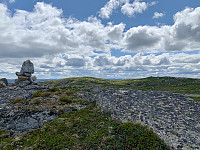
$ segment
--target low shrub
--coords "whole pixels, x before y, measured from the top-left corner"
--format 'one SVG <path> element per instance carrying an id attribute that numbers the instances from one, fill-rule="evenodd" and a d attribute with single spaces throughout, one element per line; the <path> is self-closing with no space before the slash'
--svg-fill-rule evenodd
<path id="1" fill-rule="evenodd" d="M 72 103 L 72 101 L 69 96 L 65 95 L 64 95 L 60 97 L 59 100 L 60 102 L 69 103 L 67 104 Z"/>
<path id="2" fill-rule="evenodd" d="M 51 94 L 51 92 L 42 92 L 41 96 L 44 97 L 49 97 Z"/>
<path id="3" fill-rule="evenodd" d="M 60 91 L 60 89 L 56 87 L 54 87 L 49 90 L 53 92 Z"/>
<path id="4" fill-rule="evenodd" d="M 21 103 L 23 102 L 23 98 L 21 97 L 17 97 L 19 98 L 13 98 L 9 100 L 10 102 L 14 104 Z"/>
<path id="5" fill-rule="evenodd" d="M 76 99 L 72 102 L 79 103 L 81 105 L 87 105 L 89 103 L 87 102 L 89 101 L 80 99 Z"/>
<path id="6" fill-rule="evenodd" d="M 32 98 L 39 97 L 49 97 L 51 94 L 52 93 L 47 91 L 45 92 L 41 90 L 40 90 L 36 92 L 32 95 Z"/>
<path id="7" fill-rule="evenodd" d="M 34 100 L 34 104 L 39 105 L 41 102 L 41 100 L 37 98 L 37 99 Z"/>
<path id="8" fill-rule="evenodd" d="M 66 91 L 65 94 L 69 96 L 76 93 L 76 91 L 72 90 L 68 90 L 70 91 Z"/>
<path id="9" fill-rule="evenodd" d="M 32 95 L 33 99 L 35 97 L 41 97 L 42 91 L 43 90 L 40 90 L 36 92 Z"/>

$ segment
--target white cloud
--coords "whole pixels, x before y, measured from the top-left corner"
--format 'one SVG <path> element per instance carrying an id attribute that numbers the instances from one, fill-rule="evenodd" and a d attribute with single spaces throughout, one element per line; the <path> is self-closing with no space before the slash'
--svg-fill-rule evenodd
<path id="1" fill-rule="evenodd" d="M 155 12 L 153 17 L 151 18 L 155 19 L 164 17 L 166 15 L 163 13 Z"/>
<path id="2" fill-rule="evenodd" d="M 9 3 L 13 3 L 17 0 L 9 0 Z"/>
<path id="3" fill-rule="evenodd" d="M 87 21 L 80 21 L 74 18 L 63 18 L 62 10 L 41 2 L 36 4 L 33 12 L 18 10 L 12 16 L 6 6 L 0 3 L 0 65 L 0 76 L 4 78 L 6 74 L 9 78 L 15 78 L 15 72 L 20 70 L 21 65 L 25 59 L 30 59 L 35 65 L 35 75 L 41 78 L 62 78 L 72 76 L 86 76 L 126 78 L 133 77 L 142 77 L 154 75 L 173 75 L 197 77 L 200 73 L 200 54 L 184 53 L 175 54 L 170 51 L 186 51 L 200 50 L 200 7 L 194 9 L 188 8 L 174 15 L 174 25 L 170 26 L 140 26 L 131 28 L 124 32 L 125 24 L 121 23 L 117 25 L 110 23 L 107 25 L 102 24 L 100 20 L 94 17 L 90 17 Z M 111 56 L 110 50 L 113 49 L 121 49 L 125 51 L 137 52 L 136 56 L 127 55 L 119 57 Z M 142 54 L 153 51 L 158 52 L 170 52 L 162 54 Z"/>
<path id="4" fill-rule="evenodd" d="M 143 13 L 147 8 L 148 7 L 148 3 L 137 1 L 139 0 L 135 0 L 133 3 L 129 3 L 129 2 L 126 3 L 122 6 L 121 11 L 124 15 L 129 15 L 127 16 L 131 17 L 138 13 Z"/>
<path id="5" fill-rule="evenodd" d="M 100 9 L 99 16 L 102 18 L 109 19 L 112 14 L 114 10 L 120 7 L 121 7 L 121 11 L 124 15 L 128 15 L 129 17 L 133 17 L 134 15 L 138 13 L 142 13 L 150 6 L 152 6 L 156 4 L 156 2 L 153 2 L 149 3 L 143 2 L 139 0 L 135 0 L 132 2 L 129 1 L 131 0 L 111 0 L 109 1 L 108 1 L 104 7 Z"/>
<path id="6" fill-rule="evenodd" d="M 159 30 L 161 30 L 157 27 L 145 26 L 137 26 L 139 27 L 134 27 L 128 30 L 125 34 L 124 39 L 125 39 L 124 43 L 126 47 L 127 50 L 132 51 L 145 51 L 149 49 L 149 51 L 153 47 L 155 48 L 157 44 L 161 39 Z"/>
<path id="7" fill-rule="evenodd" d="M 117 47 L 113 44 L 119 41 L 122 35 L 124 28 L 124 24 L 104 26 L 101 21 L 94 17 L 89 17 L 87 21 L 80 21 L 76 19 L 72 18 L 62 18 L 62 10 L 51 6 L 53 5 L 42 3 L 44 2 L 38 2 L 34 7 L 33 12 L 29 12 L 22 10 L 16 10 L 13 16 L 11 16 L 8 9 L 5 5 L 0 3 L 0 46 L 2 50 L 0 52 L 0 57 L 39 57 L 45 55 L 53 55 L 59 53 L 66 53 L 64 52 L 73 53 L 80 52 L 83 54 L 92 54 L 94 50 L 103 51 L 108 51 L 112 46 Z"/>
<path id="8" fill-rule="evenodd" d="M 117 9 L 120 5 L 121 2 L 118 0 L 110 0 L 110 1 L 106 3 L 106 4 L 102 9 L 101 7 L 99 16 L 102 18 L 107 18 L 108 19 L 112 13 L 114 9 Z"/>
<path id="9" fill-rule="evenodd" d="M 174 25 L 170 26 L 163 26 L 159 27 L 153 26 L 142 26 L 134 27 L 130 29 L 125 33 L 124 40 L 124 45 L 128 51 L 149 51 L 153 50 L 162 51 L 181 51 L 196 50 L 200 50 L 200 7 L 198 7 L 194 9 L 192 8 L 187 8 L 184 10 L 175 14 L 174 17 Z"/>
<path id="10" fill-rule="evenodd" d="M 116 25 L 111 27 L 109 33 L 108 31 L 108 36 L 109 36 L 111 40 L 112 38 L 112 42 L 113 41 L 119 42 L 122 38 L 123 33 L 125 28 L 125 24 L 121 23 L 118 25 Z"/>

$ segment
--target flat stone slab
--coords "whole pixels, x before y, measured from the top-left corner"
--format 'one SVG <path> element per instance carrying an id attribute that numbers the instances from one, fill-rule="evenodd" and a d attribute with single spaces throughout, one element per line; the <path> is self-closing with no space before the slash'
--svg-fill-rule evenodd
<path id="1" fill-rule="evenodd" d="M 147 91 L 143 91 L 128 89 L 121 90 L 113 89 L 107 90 L 100 90 L 92 93 L 85 93 L 79 94 L 79 98 L 87 99 L 90 101 L 97 101 L 98 107 L 105 111 L 110 111 L 114 119 L 124 122 L 129 122 L 140 123 L 149 127 L 170 146 L 172 146 L 176 149 L 200 149 L 200 102 L 195 101 L 183 95 L 179 94 L 174 94 L 169 92 Z"/>

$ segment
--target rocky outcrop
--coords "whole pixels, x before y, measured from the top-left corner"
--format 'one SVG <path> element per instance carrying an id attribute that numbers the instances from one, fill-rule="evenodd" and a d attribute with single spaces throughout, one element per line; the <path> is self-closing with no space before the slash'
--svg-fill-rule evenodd
<path id="1" fill-rule="evenodd" d="M 1 80 L 0 78 L 0 88 L 2 88 L 8 86 L 8 82 L 6 78 L 2 78 Z"/>
<path id="2" fill-rule="evenodd" d="M 109 111 L 114 119 L 124 122 L 134 122 L 149 126 L 158 135 L 170 146 L 172 146 L 176 149 L 200 149 L 200 112 L 200 102 L 195 101 L 185 96 L 180 94 L 176 94 L 168 92 L 148 91 L 141 91 L 129 89 L 123 89 L 119 90 L 115 89 L 101 90 L 100 89 L 90 93 L 83 93 L 79 94 L 79 98 L 85 99 L 91 101 L 95 100 L 99 108 L 105 111 Z"/>
<path id="3" fill-rule="evenodd" d="M 49 88 L 48 86 L 40 85 L 29 85 L 23 88 L 23 89 L 17 86 L 13 86 L 11 85 L 0 89 L 0 129 L 2 129 L 7 131 L 11 133 L 21 133 L 34 129 L 36 129 L 42 126 L 48 122 L 51 121 L 57 117 L 56 113 L 53 112 L 48 110 L 41 110 L 37 111 L 33 110 L 29 110 L 25 108 L 22 107 L 24 106 L 20 103 L 16 104 L 12 104 L 11 101 L 13 99 L 23 100 L 24 103 L 28 102 L 33 94 L 34 93 L 39 90 L 48 90 Z M 19 109 L 19 108 L 23 108 L 24 109 Z"/>
<path id="4" fill-rule="evenodd" d="M 33 82 L 37 79 L 34 75 L 32 78 L 32 74 L 34 73 L 34 67 L 33 63 L 29 60 L 26 60 L 23 64 L 21 68 L 20 72 L 16 72 L 16 74 L 18 77 L 19 78 L 15 80 L 15 84 L 19 86 L 20 87 L 24 87 L 33 83 L 35 83 Z"/>

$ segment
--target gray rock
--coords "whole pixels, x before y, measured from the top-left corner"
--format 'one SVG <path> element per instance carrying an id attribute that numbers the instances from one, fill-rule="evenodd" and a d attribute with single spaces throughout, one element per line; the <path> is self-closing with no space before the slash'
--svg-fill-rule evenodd
<path id="1" fill-rule="evenodd" d="M 199 139 L 200 131 L 200 103 L 191 99 L 180 94 L 176 94 L 168 92 L 150 91 L 140 91 L 129 89 L 112 89 L 106 90 L 100 89 L 89 93 L 82 93 L 78 94 L 78 97 L 89 101 L 96 101 L 97 106 L 104 111 L 109 111 L 114 119 L 124 122 L 129 122 L 140 123 L 148 126 L 162 139 L 170 146 L 176 149 L 180 148 L 183 149 L 200 149 L 200 137 Z"/>
<path id="2" fill-rule="evenodd" d="M 20 74 L 24 75 L 26 74 L 24 73 L 29 73 L 25 75 L 31 74 L 35 73 L 34 72 L 34 67 L 33 63 L 29 60 L 26 60 L 23 64 L 21 70 L 20 69 Z"/>
<path id="3" fill-rule="evenodd" d="M 16 86 L 8 85 L 7 87 L 3 88 L 0 89 L 0 129 L 3 129 L 9 132 L 18 133 L 23 133 L 30 130 L 39 128 L 40 127 L 51 121 L 57 117 L 55 113 L 48 110 L 38 110 L 40 111 L 24 110 L 26 109 L 21 110 L 15 109 L 16 103 L 14 106 L 9 100 L 13 98 L 21 97 L 26 101 L 30 99 L 33 93 L 34 93 L 40 89 L 49 89 L 49 87 L 48 86 L 36 85 L 29 85 L 23 88 L 20 88 Z M 2 136 L 1 134 L 0 137 Z M 7 136 L 9 135 L 4 135 Z"/>
<path id="4" fill-rule="evenodd" d="M 8 82 L 6 78 L 4 78 L 0 79 L 0 81 L 1 81 L 7 86 L 8 86 Z"/>
<path id="5" fill-rule="evenodd" d="M 24 80 L 26 81 L 20 81 L 18 84 L 19 88 L 20 86 L 21 88 L 31 84 L 32 83 L 28 80 Z"/>
<path id="6" fill-rule="evenodd" d="M 27 77 L 31 77 L 31 73 L 25 73 L 23 74 Z"/>
<path id="7" fill-rule="evenodd" d="M 33 64 L 30 60 L 26 60 L 26 62 L 25 60 L 21 68 L 20 72 L 16 72 L 17 77 L 18 75 L 18 80 L 15 80 L 15 84 L 22 88 L 23 87 L 27 86 L 28 85 L 29 85 L 34 82 L 35 79 L 36 81 L 36 77 L 31 78 L 32 74 L 33 72 L 34 74 L 34 68 Z"/>
<path id="8" fill-rule="evenodd" d="M 0 81 L 0 88 L 6 87 L 6 84 L 2 81 Z"/>
<path id="9" fill-rule="evenodd" d="M 36 78 L 38 77 L 34 76 L 32 77 L 31 78 L 32 82 L 36 81 L 38 79 Z"/>

